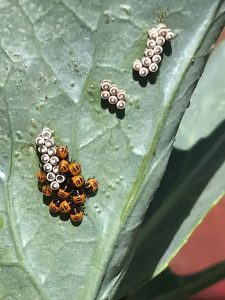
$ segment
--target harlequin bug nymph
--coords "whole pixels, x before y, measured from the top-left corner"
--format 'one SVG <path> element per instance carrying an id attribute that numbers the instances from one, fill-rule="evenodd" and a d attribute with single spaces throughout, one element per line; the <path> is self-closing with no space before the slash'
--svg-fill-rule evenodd
<path id="1" fill-rule="evenodd" d="M 75 195 L 73 195 L 72 193 L 71 198 L 75 205 L 82 206 L 84 205 L 86 198 L 86 197 L 85 193 L 77 191 Z"/>
<path id="2" fill-rule="evenodd" d="M 69 164 L 68 161 L 67 161 L 63 159 L 63 160 L 60 161 L 59 165 L 59 169 L 60 173 L 64 173 L 63 174 L 67 172 L 68 172 L 69 168 Z"/>
<path id="3" fill-rule="evenodd" d="M 84 184 L 84 177 L 80 175 L 76 175 L 78 176 L 73 176 L 71 179 L 73 184 L 75 187 L 76 188 L 81 188 Z"/>
<path id="4" fill-rule="evenodd" d="M 98 181 L 94 178 L 90 178 L 85 182 L 85 186 L 86 190 L 90 193 L 93 193 L 97 191 L 98 189 Z"/>
<path id="5" fill-rule="evenodd" d="M 73 207 L 73 203 L 69 201 L 65 200 L 61 202 L 60 205 L 60 212 L 65 213 L 67 213 L 71 211 Z"/>
<path id="6" fill-rule="evenodd" d="M 43 171 L 39 171 L 37 174 L 38 181 L 42 183 L 44 183 L 46 181 L 47 177 L 45 172 Z"/>
<path id="7" fill-rule="evenodd" d="M 68 151 L 67 146 L 58 146 L 57 149 L 57 154 L 60 159 L 65 159 L 68 155 Z"/>
<path id="8" fill-rule="evenodd" d="M 58 192 L 58 196 L 62 199 L 67 199 L 69 197 L 70 193 L 67 191 L 66 190 L 67 187 L 66 187 L 63 189 L 59 188 Z"/>
<path id="9" fill-rule="evenodd" d="M 81 223 L 83 219 L 84 212 L 81 210 L 79 211 L 75 210 L 70 213 L 70 217 L 71 221 L 77 224 Z"/>
<path id="10" fill-rule="evenodd" d="M 74 162 L 69 165 L 69 169 L 70 173 L 74 176 L 79 175 L 81 172 L 81 167 L 79 163 L 75 162 Z"/>
<path id="11" fill-rule="evenodd" d="M 42 190 L 42 192 L 45 196 L 49 196 L 48 197 L 52 195 L 52 190 L 50 186 L 48 185 L 43 185 Z"/>
<path id="12" fill-rule="evenodd" d="M 59 212 L 60 208 L 60 201 L 57 199 L 52 201 L 51 202 L 49 205 L 49 210 L 54 213 L 55 213 Z"/>

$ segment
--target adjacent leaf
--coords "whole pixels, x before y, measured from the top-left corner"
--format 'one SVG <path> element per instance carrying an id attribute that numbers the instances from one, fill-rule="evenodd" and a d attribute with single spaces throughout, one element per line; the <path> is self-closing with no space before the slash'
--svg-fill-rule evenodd
<path id="1" fill-rule="evenodd" d="M 225 43 L 223 43 L 213 52 L 207 64 L 201 79 L 191 99 L 191 106 L 185 114 L 177 134 L 175 145 L 180 146 L 181 149 L 174 148 L 172 152 L 166 172 L 155 197 L 149 207 L 141 233 L 139 236 L 136 250 L 128 272 L 122 285 L 121 289 L 125 291 L 143 285 L 153 277 L 161 272 L 168 264 L 211 208 L 220 200 L 225 191 L 224 177 L 225 171 L 225 158 L 224 154 L 225 142 L 224 130 L 225 132 L 224 109 L 225 88 L 222 80 L 225 67 Z M 150 286 L 146 286 L 147 292 Z"/>
<path id="2" fill-rule="evenodd" d="M 205 62 L 205 55 L 218 34 L 224 20 L 223 16 L 216 18 L 223 1 L 170 1 L 150 1 L 146 3 L 131 1 L 127 4 L 103 1 L 53 1 L 2 0 L 0 6 L 0 25 L 1 47 L 0 51 L 1 121 L 1 139 L 4 146 L 1 150 L 1 184 L 2 200 L 0 204 L 1 218 L 0 241 L 0 266 L 15 264 L 15 278 L 12 285 L 16 287 L 26 285 L 26 289 L 18 298 L 24 299 L 32 291 L 31 298 L 65 299 L 70 298 L 83 299 L 101 299 L 112 298 L 128 266 L 136 236 L 147 208 L 164 172 L 177 128 Z M 55 130 L 58 143 L 67 144 L 72 157 L 80 161 L 84 177 L 96 176 L 100 183 L 100 188 L 96 197 L 88 201 L 86 211 L 87 215 L 80 227 L 74 227 L 68 222 L 50 216 L 38 190 L 35 175 L 38 165 L 33 142 L 44 124 Z M 176 37 L 172 43 L 172 55 L 167 48 L 158 76 L 147 82 L 135 82 L 130 68 L 135 57 L 142 55 L 146 41 L 146 30 L 164 16 L 167 25 L 174 30 Z M 100 106 L 99 83 L 104 78 L 110 78 L 128 93 L 128 103 L 125 116 L 114 113 Z M 2 287 L 0 297 L 10 296 L 10 272 L 7 266 L 1 274 Z M 192 58 L 200 53 L 200 57 L 192 65 Z"/>
<path id="3" fill-rule="evenodd" d="M 212 53 L 208 61 L 201 79 L 191 98 L 191 103 L 190 107 L 185 114 L 179 128 L 174 146 L 179 149 L 184 150 L 190 149 L 192 147 L 202 138 L 206 138 L 210 134 L 225 120 L 224 114 L 225 108 L 225 89 L 223 77 L 224 77 L 225 59 L 225 42 L 222 42 Z"/>
<path id="4" fill-rule="evenodd" d="M 161 274 L 154 279 L 147 285 L 136 293 L 127 297 L 126 300 L 140 299 L 145 300 L 149 299 L 156 300 L 171 300 L 175 299 L 184 300 L 190 299 L 190 297 L 198 292 L 211 285 L 217 282 L 225 277 L 225 262 L 222 262 L 211 267 L 196 274 L 187 276 L 178 276 L 171 272 L 168 268 L 164 270 Z"/>
<path id="5" fill-rule="evenodd" d="M 225 169 L 224 159 L 221 155 L 225 146 L 225 140 L 224 135 L 225 123 L 216 131 L 220 133 L 219 141 L 216 133 L 195 146 L 193 149 L 186 152 L 174 149 L 171 155 L 167 170 L 161 183 L 160 188 L 151 204 L 147 213 L 144 225 L 138 239 L 137 247 L 121 288 L 124 293 L 132 288 L 129 284 L 133 283 L 133 289 L 137 289 L 140 286 L 144 285 L 168 266 L 170 261 L 184 244 L 193 231 L 199 224 L 208 212 L 221 198 L 225 190 L 223 181 Z M 214 148 L 211 147 L 212 143 L 214 143 Z"/>

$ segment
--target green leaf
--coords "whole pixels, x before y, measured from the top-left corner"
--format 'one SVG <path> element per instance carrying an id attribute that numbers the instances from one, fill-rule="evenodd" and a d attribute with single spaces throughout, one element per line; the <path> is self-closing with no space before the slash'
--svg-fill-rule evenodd
<path id="1" fill-rule="evenodd" d="M 2 144 L 0 178 L 2 200 L 0 204 L 1 223 L 0 236 L 0 253 L 1 281 L 0 298 L 10 296 L 13 291 L 16 295 L 18 288 L 25 285 L 16 299 L 30 298 L 35 299 L 104 299 L 113 297 L 130 261 L 136 237 L 151 199 L 163 175 L 170 153 L 176 131 L 196 83 L 202 72 L 210 46 L 218 35 L 225 17 L 220 13 L 222 1 L 175 1 L 150 1 L 146 4 L 131 0 L 127 5 L 113 1 L 50 1 L 2 0 L 0 6 L 0 25 L 1 45 L 0 51 L 1 125 L 0 137 Z M 80 161 L 84 177 L 96 176 L 100 184 L 98 195 L 87 202 L 87 215 L 79 228 L 74 227 L 68 222 L 51 217 L 38 190 L 35 175 L 39 163 L 35 153 L 34 140 L 44 124 L 55 130 L 57 143 L 68 145 L 72 157 Z M 143 87 L 133 78 L 131 68 L 134 57 L 143 55 L 147 30 L 164 17 L 167 25 L 177 34 L 172 44 L 172 55 L 164 55 L 158 76 Z M 99 83 L 104 78 L 111 79 L 128 93 L 125 117 L 102 109 L 100 104 Z M 16 275 L 11 289 L 11 275 L 13 271 Z M 200 56 L 194 63 L 193 56 Z"/>
<path id="2" fill-rule="evenodd" d="M 172 152 L 166 172 L 154 199 L 149 207 L 142 230 L 139 236 L 135 253 L 121 288 L 120 293 L 124 294 L 132 288 L 135 289 L 145 284 L 153 277 L 161 272 L 184 244 L 193 231 L 199 224 L 208 212 L 221 198 L 225 192 L 224 178 L 225 170 L 224 154 L 225 144 L 225 138 L 224 134 L 225 128 L 224 112 L 225 106 L 225 90 L 223 80 L 223 75 L 225 68 L 225 43 L 222 43 L 212 54 L 207 64 L 201 79 L 191 98 L 191 105 L 185 114 L 180 125 L 176 139 L 175 145 L 181 149 L 174 148 Z"/>

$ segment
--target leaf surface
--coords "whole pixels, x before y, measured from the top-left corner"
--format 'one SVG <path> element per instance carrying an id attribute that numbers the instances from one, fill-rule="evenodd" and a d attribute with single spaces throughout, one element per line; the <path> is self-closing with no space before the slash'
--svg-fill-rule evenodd
<path id="1" fill-rule="evenodd" d="M 0 239 L 0 265 L 4 266 L 1 280 L 4 284 L 0 292 L 0 298 L 10 295 L 9 283 L 10 265 L 15 266 L 15 280 L 13 284 L 15 291 L 22 283 L 28 287 L 17 297 L 23 299 L 27 294 L 32 299 L 101 299 L 112 298 L 128 266 L 136 237 L 148 206 L 165 170 L 177 128 L 205 62 L 205 57 L 222 24 L 223 16 L 218 16 L 222 1 L 170 1 L 149 1 L 145 3 L 134 1 L 122 4 L 117 1 L 53 1 L 2 0 L 0 6 L 0 46 L 1 130 L 1 166 Z M 35 175 L 38 165 L 34 144 L 34 139 L 44 125 L 55 130 L 57 143 L 68 145 L 71 156 L 81 163 L 83 175 L 87 178 L 95 175 L 100 183 L 99 191 L 96 197 L 89 199 L 86 211 L 87 215 L 79 228 L 73 227 L 70 223 L 50 216 L 38 190 Z M 172 53 L 166 50 L 158 76 L 143 84 L 133 79 L 131 68 L 133 60 L 143 55 L 147 30 L 161 19 L 177 34 L 172 44 Z M 104 78 L 113 80 L 119 87 L 128 91 L 126 116 L 119 115 L 100 106 L 99 83 Z M 200 48 L 202 52 L 200 57 L 194 64 L 192 60 Z"/>

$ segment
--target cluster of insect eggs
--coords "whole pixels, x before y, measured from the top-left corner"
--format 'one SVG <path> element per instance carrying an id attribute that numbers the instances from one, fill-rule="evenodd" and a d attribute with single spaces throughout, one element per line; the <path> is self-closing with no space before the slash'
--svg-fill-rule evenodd
<path id="1" fill-rule="evenodd" d="M 151 72 L 155 73 L 158 69 L 158 65 L 161 61 L 161 55 L 163 51 L 163 47 L 162 47 L 166 41 L 170 41 L 174 36 L 174 35 L 170 29 L 165 26 L 167 25 L 160 23 L 156 28 L 152 28 L 148 33 L 148 37 L 146 47 L 144 53 L 144 57 L 141 59 L 136 59 L 133 64 L 133 69 L 138 72 L 141 77 L 145 77 L 146 76 Z"/>
<path id="2" fill-rule="evenodd" d="M 37 173 L 38 181 L 42 184 L 42 191 L 45 196 L 52 197 L 49 206 L 49 210 L 54 213 L 69 213 L 72 222 L 79 223 L 83 220 L 84 210 L 84 205 L 86 198 L 91 196 L 97 192 L 98 186 L 98 181 L 94 178 L 90 178 L 86 180 L 84 178 L 81 174 L 81 165 L 77 162 L 70 162 L 68 159 L 68 150 L 66 146 L 56 146 L 53 138 L 52 137 L 52 132 L 49 128 L 44 128 L 41 134 L 36 139 L 37 150 L 40 156 L 40 159 L 43 164 L 42 169 Z M 52 158 L 56 158 L 52 162 Z M 49 169 L 47 164 L 50 164 Z"/>
<path id="3" fill-rule="evenodd" d="M 36 138 L 36 140 L 37 150 L 40 155 L 40 159 L 43 164 L 43 170 L 46 174 L 46 178 L 47 180 L 50 184 L 50 188 L 53 190 L 57 190 L 59 189 L 59 185 L 65 181 L 65 176 L 61 174 L 59 174 L 59 159 L 57 156 L 57 147 L 55 146 L 55 142 L 53 137 L 52 136 L 52 131 L 48 128 L 44 128 L 40 135 Z"/>
<path id="4" fill-rule="evenodd" d="M 108 100 L 109 103 L 113 105 L 116 105 L 118 109 L 124 109 L 126 104 L 126 93 L 123 91 L 118 89 L 117 85 L 116 84 L 112 84 L 109 80 L 103 80 L 101 83 L 100 88 L 101 86 L 101 98 L 105 100 Z"/>

